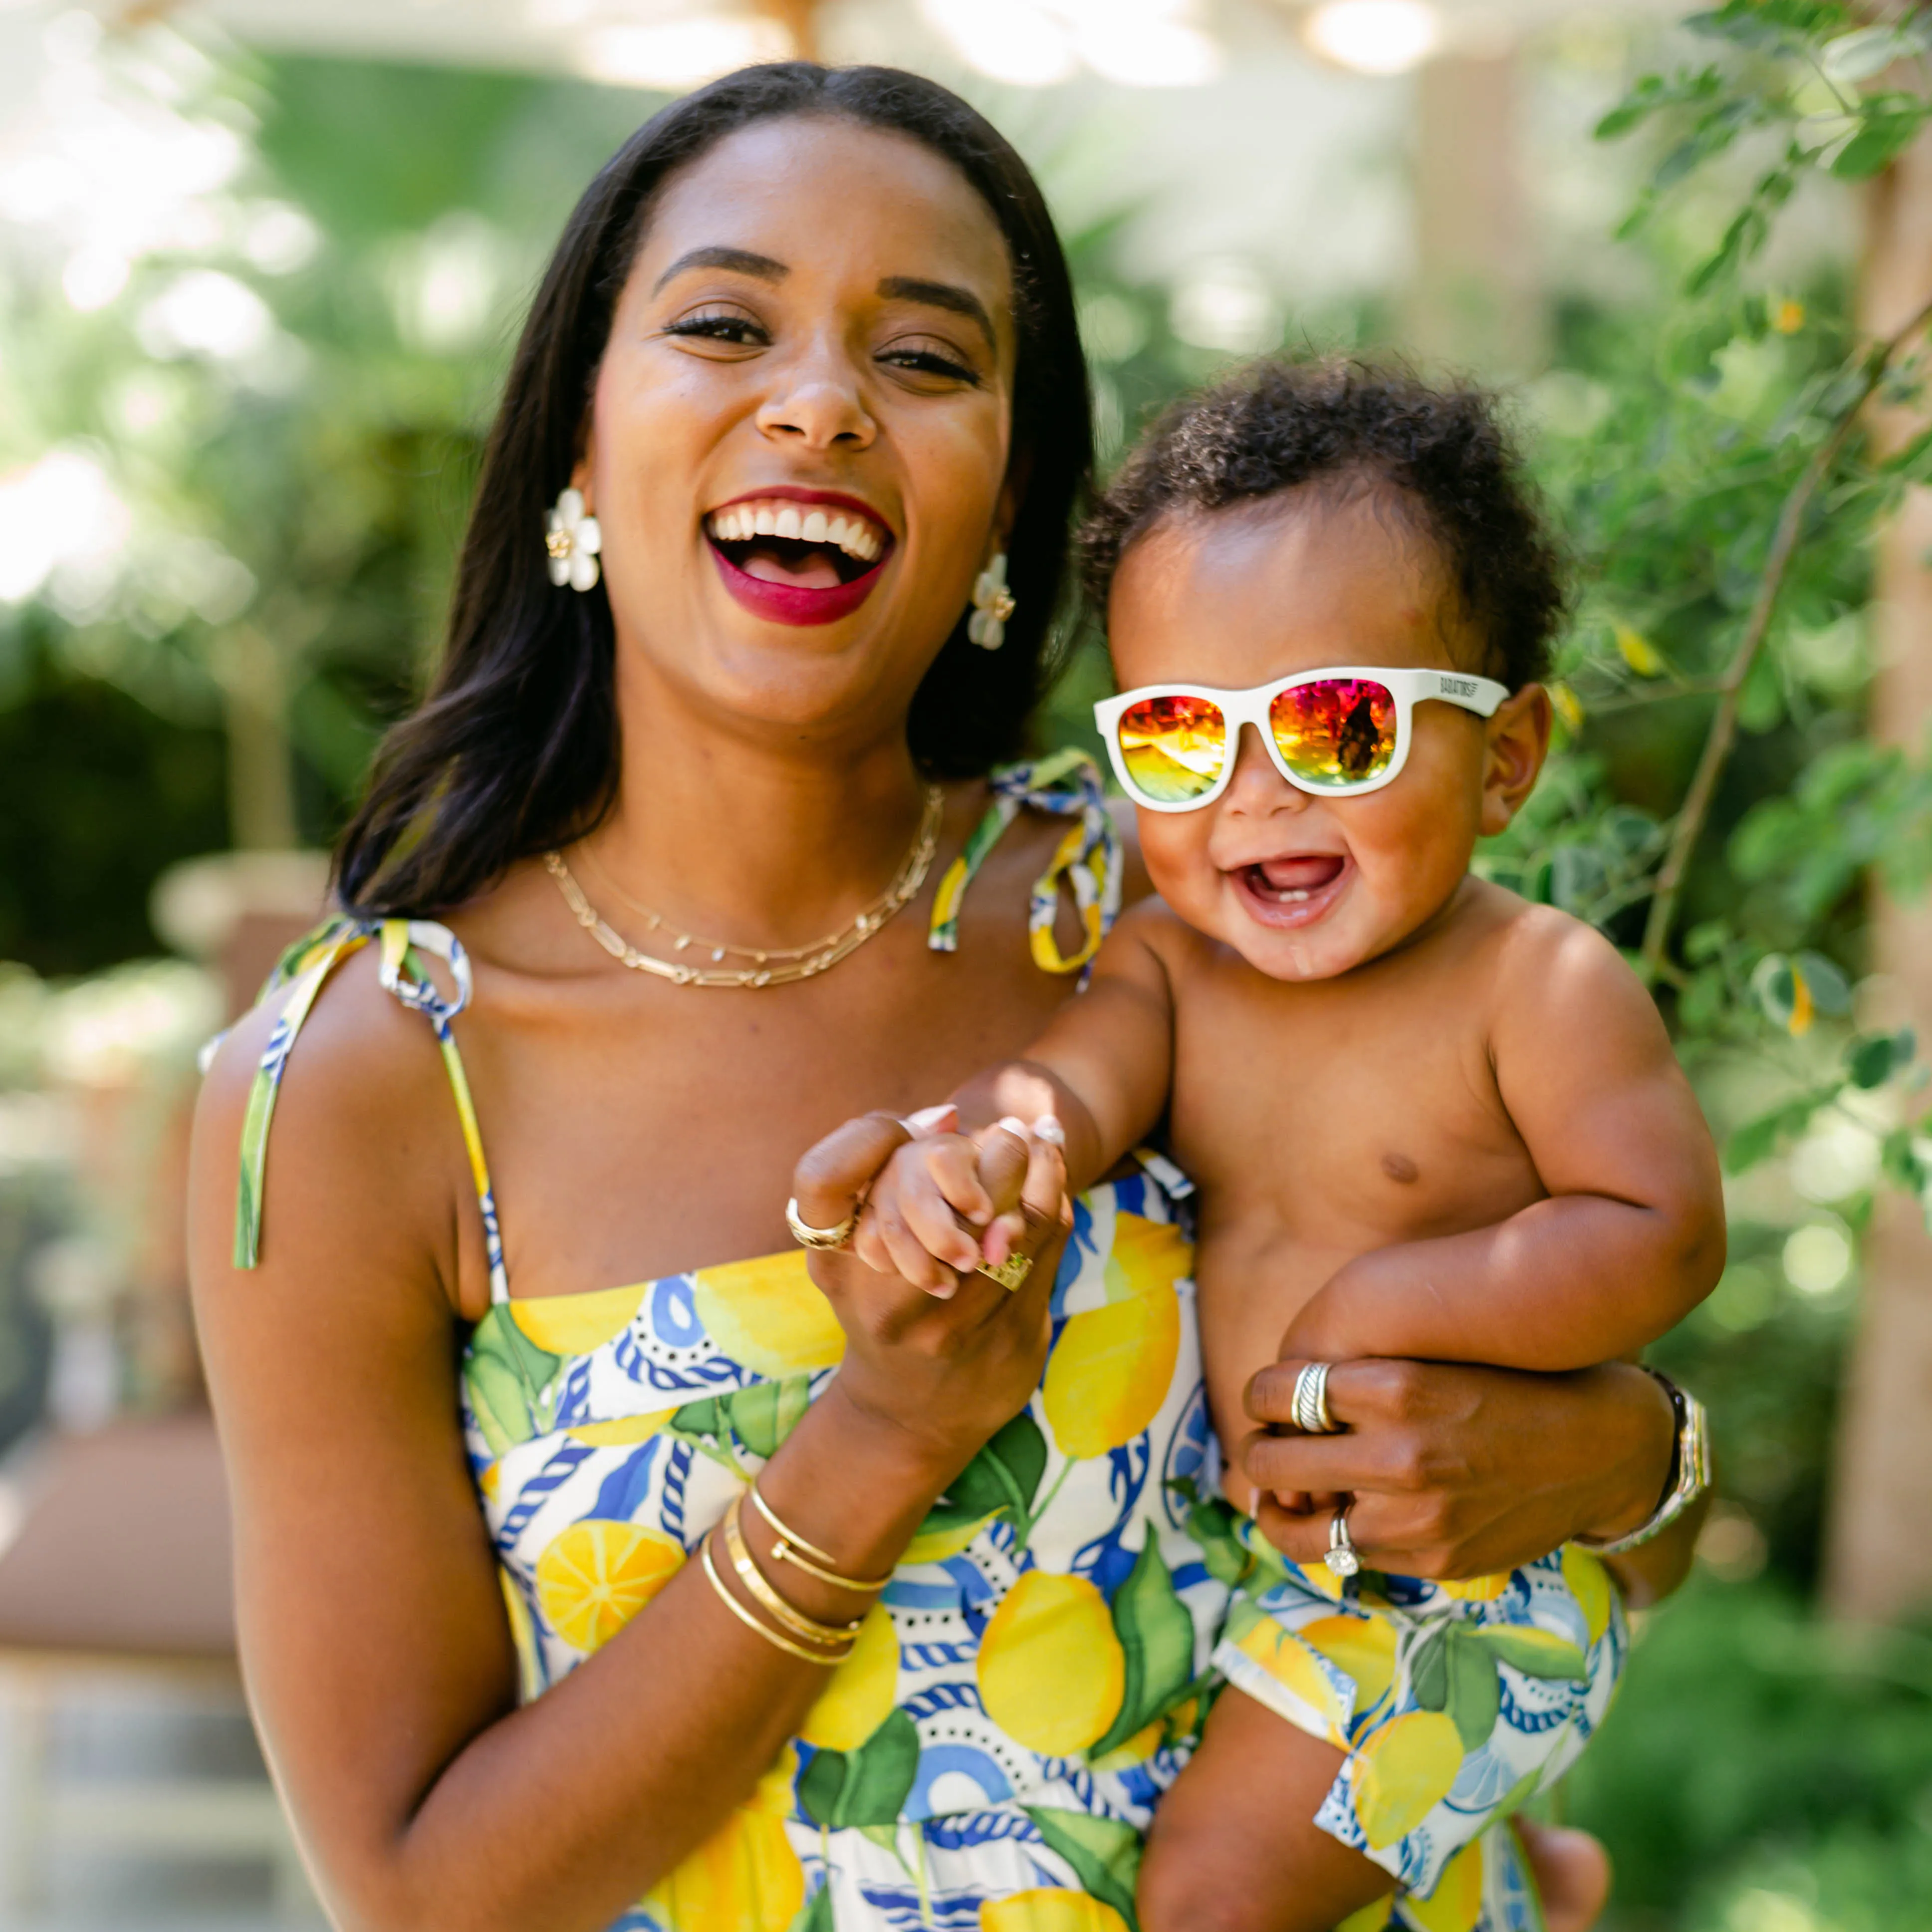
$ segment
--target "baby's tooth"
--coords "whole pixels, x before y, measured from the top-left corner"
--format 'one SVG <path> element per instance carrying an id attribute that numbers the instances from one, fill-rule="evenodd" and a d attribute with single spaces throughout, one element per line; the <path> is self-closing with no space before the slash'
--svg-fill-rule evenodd
<path id="1" fill-rule="evenodd" d="M 787 505 L 778 511 L 776 520 L 775 534 L 781 538 L 797 539 L 801 533 L 801 519 L 798 510 Z"/>
<path id="2" fill-rule="evenodd" d="M 800 533 L 802 541 L 815 544 L 826 542 L 827 532 L 827 519 L 825 513 L 820 510 L 812 510 L 803 518 Z"/>
<path id="3" fill-rule="evenodd" d="M 846 520 L 842 517 L 830 520 L 825 534 L 824 540 L 849 551 L 850 547 L 849 528 Z"/>
<path id="4" fill-rule="evenodd" d="M 869 528 L 862 527 L 860 532 L 862 557 L 867 561 L 874 560 L 880 553 L 880 545 L 878 534 Z"/>
<path id="5" fill-rule="evenodd" d="M 777 516 L 770 505 L 759 505 L 754 512 L 754 534 L 762 536 L 772 535 L 776 532 Z"/>

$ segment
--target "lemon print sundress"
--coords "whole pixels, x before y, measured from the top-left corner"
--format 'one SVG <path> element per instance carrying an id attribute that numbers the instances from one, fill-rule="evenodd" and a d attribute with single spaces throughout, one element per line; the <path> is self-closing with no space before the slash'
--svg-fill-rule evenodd
<path id="1" fill-rule="evenodd" d="M 1200 1372 L 1184 1178 L 1154 1154 L 1082 1196 L 1052 1295 L 1052 1340 L 1040 1388 L 982 1449 L 923 1522 L 856 1644 L 749 1803 L 616 1922 L 610 1932 L 1136 1932 L 1134 1880 L 1151 1811 L 1198 1738 L 1233 1586 L 1255 1563 L 1215 1529 L 1219 1470 Z M 304 1018 L 335 966 L 365 944 L 378 946 L 382 985 L 427 1018 L 440 1044 L 471 1161 L 485 1234 L 493 1299 L 464 1350 L 459 1398 L 470 1462 L 495 1552 L 526 1700 L 539 1696 L 619 1632 L 682 1568 L 838 1370 L 844 1336 L 798 1250 L 587 1293 L 518 1300 L 508 1282 L 494 1191 L 453 1024 L 470 996 L 470 968 L 454 934 L 427 920 L 339 919 L 290 951 L 269 986 L 285 1003 L 259 1068 L 244 1126 L 236 1261 L 253 1265 L 274 1100 Z M 953 950 L 962 895 L 1006 825 L 1028 808 L 1070 821 L 1029 908 L 1034 955 L 1045 970 L 1082 968 L 1118 909 L 1121 859 L 1096 769 L 1083 755 L 1066 754 L 994 772 L 992 808 L 936 890 L 929 943 Z M 1541 1920 L 1511 1835 L 1496 1828 L 1475 1846 L 1478 1882 L 1454 1932 L 1538 1932 Z M 1075 956 L 1062 957 L 1053 930 L 1061 895 L 1070 892 L 1084 929 Z M 1390 1922 L 1424 1932 L 1451 1932 L 1450 1922 L 1405 1899 Z"/>

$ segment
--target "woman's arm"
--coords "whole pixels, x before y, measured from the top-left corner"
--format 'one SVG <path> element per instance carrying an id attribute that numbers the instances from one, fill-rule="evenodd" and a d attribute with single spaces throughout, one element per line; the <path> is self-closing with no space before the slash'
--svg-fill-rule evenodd
<path id="1" fill-rule="evenodd" d="M 720 1825 L 794 1735 L 828 1674 L 761 1641 L 718 1601 L 694 1559 L 604 1648 L 532 1706 L 517 1708 L 514 1662 L 492 1551 L 466 1468 L 457 1421 L 454 1288 L 460 1246 L 478 1238 L 440 1069 L 419 1023 L 352 970 L 308 1023 L 301 1077 L 284 1096 L 269 1165 L 262 1265 L 245 1274 L 230 1264 L 237 1142 L 250 1074 L 272 1016 L 244 1022 L 212 1072 L 197 1119 L 191 1207 L 196 1310 L 232 1481 L 243 1663 L 268 1752 L 334 1922 L 347 1932 L 590 1932 L 606 1924 Z M 952 1474 L 1030 1393 L 1045 1354 L 1050 1265 L 1016 1296 L 980 1281 L 946 1304 L 849 1264 L 829 1291 L 848 1334 L 847 1368 L 800 1422 L 764 1478 L 774 1508 L 858 1576 L 884 1573 Z M 802 1180 L 801 1210 L 836 1220 L 844 1210 L 836 1160 Z M 800 1609 L 824 1622 L 855 1615 L 853 1599 L 788 1576 Z M 903 1130 L 875 1122 L 851 1162 L 874 1167 Z M 769 1536 L 748 1513 L 754 1551 L 769 1559 Z"/>
<path id="2" fill-rule="evenodd" d="M 1288 1359 L 1263 1368 L 1248 1385 L 1247 1411 L 1261 1426 L 1241 1444 L 1238 1457 L 1250 1480 L 1264 1492 L 1258 1516 L 1268 1538 L 1296 1562 L 1318 1562 L 1328 1548 L 1330 1513 L 1290 1513 L 1274 1499 L 1273 1492 L 1353 1495 L 1347 1520 L 1352 1538 L 1370 1564 L 1400 1574 L 1451 1579 L 1499 1573 L 1541 1557 L 1576 1535 L 1613 1539 L 1638 1526 L 1656 1509 L 1670 1477 L 1677 1426 L 1670 1397 L 1648 1373 L 1622 1363 L 1559 1375 L 1371 1358 L 1334 1364 L 1328 1380 L 1329 1408 L 1345 1431 L 1329 1436 L 1292 1433 L 1292 1391 L 1302 1361 Z M 1646 1590 L 1660 1595 L 1680 1580 L 1695 1531 L 1686 1525 L 1622 1559 Z"/>

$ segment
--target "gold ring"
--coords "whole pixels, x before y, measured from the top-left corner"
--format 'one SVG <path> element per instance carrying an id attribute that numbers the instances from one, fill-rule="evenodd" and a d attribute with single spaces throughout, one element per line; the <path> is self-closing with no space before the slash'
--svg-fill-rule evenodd
<path id="1" fill-rule="evenodd" d="M 1028 1279 L 1034 1267 L 1034 1257 L 1016 1252 L 998 1264 L 982 1262 L 976 1272 L 987 1276 L 1010 1292 L 1017 1292 Z"/>
<path id="2" fill-rule="evenodd" d="M 818 1228 L 802 1220 L 795 1197 L 786 1203 L 785 1217 L 788 1229 L 798 1244 L 808 1250 L 824 1251 L 842 1249 L 850 1240 L 857 1225 L 860 1213 L 856 1208 L 842 1221 L 831 1228 Z"/>

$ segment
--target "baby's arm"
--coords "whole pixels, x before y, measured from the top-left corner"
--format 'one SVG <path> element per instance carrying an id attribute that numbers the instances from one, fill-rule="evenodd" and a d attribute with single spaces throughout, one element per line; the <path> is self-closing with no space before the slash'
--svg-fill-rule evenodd
<path id="1" fill-rule="evenodd" d="M 1156 1124 L 1166 1106 L 1172 1054 L 1172 1005 L 1168 972 L 1159 944 L 1168 916 L 1157 903 L 1144 902 L 1123 916 L 1097 954 L 1087 991 L 1066 1002 L 1025 1058 L 995 1066 L 967 1082 L 953 1096 L 968 1127 L 1006 1117 L 1028 1123 L 1051 1115 L 1064 1131 L 1067 1189 L 1076 1195 L 1099 1180 Z M 862 1260 L 941 1293 L 950 1292 L 953 1275 L 1004 1258 L 1012 1228 L 990 1222 L 992 1203 L 977 1180 L 977 1148 L 956 1134 L 910 1142 L 896 1151 L 870 1191 L 854 1246 Z"/>
<path id="2" fill-rule="evenodd" d="M 1526 916 L 1503 945 L 1490 1040 L 1498 1089 L 1550 1196 L 1486 1228 L 1370 1252 L 1341 1268 L 1306 1305 L 1284 1339 L 1283 1354 L 1335 1360 L 1365 1354 L 1473 1362 L 1544 1371 L 1575 1370 L 1633 1353 L 1678 1322 L 1714 1287 L 1724 1265 L 1725 1239 L 1720 1172 L 1711 1136 L 1648 994 L 1607 941 L 1581 923 L 1540 910 Z"/>

